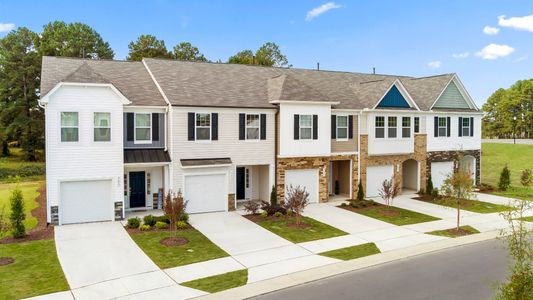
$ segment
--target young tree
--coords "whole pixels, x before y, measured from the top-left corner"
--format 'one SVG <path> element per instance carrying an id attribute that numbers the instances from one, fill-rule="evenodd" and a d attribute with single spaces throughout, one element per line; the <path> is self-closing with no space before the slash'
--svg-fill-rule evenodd
<path id="1" fill-rule="evenodd" d="M 502 169 L 500 176 L 500 178 L 498 184 L 498 188 L 503 191 L 505 191 L 509 188 L 510 184 L 510 172 L 507 165 Z"/>
<path id="2" fill-rule="evenodd" d="M 362 181 L 360 180 L 358 184 L 357 196 L 357 200 L 361 201 L 364 200 L 364 193 L 362 185 Z"/>
<path id="3" fill-rule="evenodd" d="M 23 196 L 22 192 L 18 186 L 11 192 L 10 200 L 11 208 L 11 213 L 10 217 L 11 227 L 12 234 L 14 238 L 21 238 L 25 236 L 26 232 L 25 228 L 24 221 L 26 217 L 24 210 L 24 205 Z"/>
<path id="4" fill-rule="evenodd" d="M 177 231 L 176 224 L 179 219 L 185 212 L 188 201 L 185 201 L 180 190 L 175 194 L 169 191 L 164 200 L 162 204 L 162 208 L 165 213 L 169 218 L 170 224 L 170 230 L 174 235 Z"/>
<path id="5" fill-rule="evenodd" d="M 393 178 L 389 180 L 385 179 L 382 184 L 382 186 L 380 190 L 379 189 L 379 194 L 385 202 L 386 205 L 392 205 L 393 199 L 399 194 L 400 190 L 400 189 L 399 185 L 395 184 Z"/>
<path id="6" fill-rule="evenodd" d="M 510 274 L 507 279 L 507 283 L 499 284 L 496 299 L 533 299 L 533 243 L 531 238 L 533 231 L 527 227 L 524 220 L 525 211 L 533 209 L 533 204 L 525 200 L 516 200 L 513 204 L 515 210 L 511 210 L 501 213 L 509 224 L 509 229 L 501 231 L 501 238 L 506 241 L 508 250 L 513 262 L 510 267 Z"/>
<path id="7" fill-rule="evenodd" d="M 163 40 L 158 40 L 155 36 L 151 35 L 142 35 L 134 42 L 130 42 L 128 46 L 129 50 L 129 53 L 126 60 L 135 61 L 140 61 L 144 58 L 170 58 L 171 54 L 167 49 Z"/>
<path id="8" fill-rule="evenodd" d="M 297 186 L 295 187 L 289 185 L 286 190 L 285 201 L 284 205 L 286 209 L 290 209 L 294 213 L 296 220 L 296 224 L 299 225 L 301 224 L 301 214 L 309 202 L 309 194 L 304 187 Z"/>
<path id="9" fill-rule="evenodd" d="M 456 230 L 459 231 L 460 223 L 460 218 L 461 204 L 463 200 L 470 200 L 474 198 L 473 188 L 474 190 L 473 180 L 470 173 L 460 169 L 458 169 L 449 175 L 445 180 L 441 190 L 445 197 L 445 201 L 448 201 L 455 205 L 457 212 L 457 219 Z"/>
<path id="10" fill-rule="evenodd" d="M 531 183 L 533 180 L 533 174 L 531 169 L 523 169 L 521 175 L 520 180 L 521 184 L 525 187 L 528 187 Z"/>
<path id="11" fill-rule="evenodd" d="M 273 206 L 277 205 L 277 191 L 275 185 L 273 185 L 271 190 L 270 197 L 270 202 L 271 206 Z"/>
<path id="12" fill-rule="evenodd" d="M 426 186 L 425 194 L 426 193 L 428 195 L 432 195 L 433 189 L 434 189 L 431 175 L 430 173 L 427 179 Z"/>
<path id="13" fill-rule="evenodd" d="M 200 52 L 198 48 L 194 46 L 189 42 L 181 42 L 173 48 L 173 58 L 178 59 L 176 60 L 191 61 L 207 61 L 207 60 L 204 55 Z"/>

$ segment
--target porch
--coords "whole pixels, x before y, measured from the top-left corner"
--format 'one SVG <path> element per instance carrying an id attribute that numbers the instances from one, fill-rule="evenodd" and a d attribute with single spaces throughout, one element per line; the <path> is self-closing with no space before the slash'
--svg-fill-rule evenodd
<path id="1" fill-rule="evenodd" d="M 270 165 L 248 165 L 240 166 L 236 166 L 235 181 L 236 208 L 238 209 L 242 208 L 245 202 L 251 200 L 263 200 L 269 202 L 270 200 L 270 194 L 274 180 L 274 168 Z"/>
<path id="2" fill-rule="evenodd" d="M 329 170 L 328 190 L 329 196 L 329 201 L 344 200 L 352 198 L 352 183 L 351 170 L 352 168 L 350 160 L 333 160 L 335 161 L 330 161 Z"/>

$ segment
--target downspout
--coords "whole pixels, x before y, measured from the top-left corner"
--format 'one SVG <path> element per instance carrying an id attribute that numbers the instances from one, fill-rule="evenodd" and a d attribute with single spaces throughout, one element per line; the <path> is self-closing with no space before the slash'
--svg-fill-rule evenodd
<path id="1" fill-rule="evenodd" d="M 361 182 L 361 169 L 360 171 L 361 163 L 361 131 L 362 115 L 362 111 L 363 110 L 359 111 L 358 122 L 358 149 L 357 153 L 358 157 L 358 188 L 359 186 L 359 182 Z"/>
<path id="2" fill-rule="evenodd" d="M 277 196 L 277 188 L 278 184 L 277 180 L 278 170 L 278 158 L 279 150 L 278 152 L 279 142 L 279 138 L 278 131 L 279 125 L 278 121 L 279 117 L 279 105 L 278 105 L 276 110 L 275 117 L 275 142 L 275 146 L 274 175 L 274 186 L 276 190 L 276 198 Z"/>

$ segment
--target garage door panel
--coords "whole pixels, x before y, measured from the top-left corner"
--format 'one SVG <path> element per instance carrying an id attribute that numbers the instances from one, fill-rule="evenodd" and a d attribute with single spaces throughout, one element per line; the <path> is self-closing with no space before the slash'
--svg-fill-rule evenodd
<path id="1" fill-rule="evenodd" d="M 63 182 L 60 184 L 61 196 L 61 204 L 59 210 L 61 224 L 66 224 L 92 222 L 109 221 L 113 219 L 112 185 L 111 180 L 97 180 L 93 181 L 75 181 Z"/>
<path id="2" fill-rule="evenodd" d="M 393 165 L 384 165 L 382 166 L 373 166 L 367 167 L 366 188 L 366 197 L 375 197 L 379 196 L 379 192 L 382 186 L 384 180 L 390 180 L 393 176 Z"/>
<path id="3" fill-rule="evenodd" d="M 304 187 L 309 194 L 309 203 L 319 203 L 318 173 L 318 169 L 303 169 L 301 170 L 285 170 L 285 188 L 291 185 L 294 187 L 299 186 Z"/>
<path id="4" fill-rule="evenodd" d="M 432 178 L 433 186 L 440 189 L 444 183 L 444 182 L 449 175 L 453 173 L 454 168 L 454 164 L 452 160 L 447 162 L 432 162 L 431 165 L 431 174 Z"/>
<path id="5" fill-rule="evenodd" d="M 185 176 L 185 191 L 184 198 L 188 203 L 186 209 L 188 213 L 198 213 L 222 211 L 226 211 L 227 197 L 227 182 L 225 174 L 207 174 L 203 175 L 189 175 Z"/>

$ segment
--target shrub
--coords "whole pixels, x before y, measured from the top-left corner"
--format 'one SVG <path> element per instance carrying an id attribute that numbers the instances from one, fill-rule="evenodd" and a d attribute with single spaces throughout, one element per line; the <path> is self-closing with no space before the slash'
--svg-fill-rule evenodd
<path id="1" fill-rule="evenodd" d="M 358 208 L 359 207 L 357 203 L 355 203 L 355 202 L 350 205 L 354 208 Z"/>
<path id="2" fill-rule="evenodd" d="M 371 205 L 377 205 L 377 204 L 374 200 L 370 200 L 369 203 Z"/>
<path id="3" fill-rule="evenodd" d="M 137 217 L 133 217 L 135 218 L 129 218 L 127 221 L 127 227 L 131 229 L 139 228 L 140 224 L 140 219 Z"/>
<path id="4" fill-rule="evenodd" d="M 146 225 L 150 226 L 150 227 L 155 225 L 157 221 L 155 217 L 151 215 L 148 215 L 143 217 L 143 223 Z"/>
<path id="5" fill-rule="evenodd" d="M 385 204 L 390 206 L 391 205 L 393 200 L 399 193 L 400 189 L 399 185 L 395 184 L 393 178 L 389 179 L 391 180 L 384 180 L 382 184 L 382 188 L 380 189 L 379 194 L 385 202 Z"/>
<path id="6" fill-rule="evenodd" d="M 521 184 L 525 187 L 527 187 L 532 183 L 533 179 L 533 173 L 531 169 L 524 169 L 523 171 L 522 169 L 520 180 Z"/>
<path id="7" fill-rule="evenodd" d="M 286 212 L 287 217 L 288 216 L 292 216 L 293 215 L 293 211 L 290 209 L 289 208 Z"/>
<path id="8" fill-rule="evenodd" d="M 257 214 L 261 205 L 262 204 L 258 201 L 254 200 L 251 200 L 244 203 L 244 208 L 245 212 L 246 212 L 253 215 Z"/>
<path id="9" fill-rule="evenodd" d="M 277 217 L 281 217 L 283 214 L 280 212 L 278 211 L 274 213 L 274 216 Z"/>
<path id="10" fill-rule="evenodd" d="M 338 180 L 335 180 L 335 184 L 334 191 L 335 195 L 339 195 L 340 193 L 340 184 Z"/>
<path id="11" fill-rule="evenodd" d="M 267 211 L 261 211 L 260 215 L 263 217 L 267 217 L 268 215 Z"/>
<path id="12" fill-rule="evenodd" d="M 155 227 L 158 229 L 164 229 L 168 228 L 168 223 L 159 221 L 158 220 L 155 224 Z"/>
<path id="13" fill-rule="evenodd" d="M 182 221 L 177 221 L 176 224 L 176 228 L 179 229 L 184 229 L 188 227 L 188 224 L 186 222 Z"/>
<path id="14" fill-rule="evenodd" d="M 425 191 L 427 195 L 433 195 L 433 189 L 434 189 L 431 175 L 430 173 L 427 179 L 426 186 L 426 191 Z"/>
<path id="15" fill-rule="evenodd" d="M 270 197 L 270 204 L 274 206 L 277 205 L 277 193 L 275 185 L 273 185 L 271 190 Z"/>
<path id="16" fill-rule="evenodd" d="M 150 226 L 146 224 L 142 224 L 144 225 L 140 225 L 139 228 L 141 231 L 147 231 L 151 229 L 151 226 Z"/>
<path id="17" fill-rule="evenodd" d="M 186 213 L 182 213 L 178 219 L 179 221 L 183 221 L 188 223 L 189 219 L 189 215 Z"/>
<path id="18" fill-rule="evenodd" d="M 45 173 L 45 169 L 44 165 L 38 164 L 33 164 L 29 165 L 25 165 L 15 168 L 0 168 L 0 179 L 6 179 L 10 177 L 18 177 L 16 176 L 25 177 L 39 175 L 44 175 Z"/>
<path id="19" fill-rule="evenodd" d="M 510 185 L 510 172 L 507 165 L 502 169 L 500 176 L 500 178 L 498 184 L 498 188 L 503 191 L 506 191 Z"/>
<path id="20" fill-rule="evenodd" d="M 364 199 L 364 193 L 362 185 L 362 183 L 363 182 L 359 181 L 357 193 L 357 200 L 361 200 L 360 201 Z"/>
<path id="21" fill-rule="evenodd" d="M 173 232 L 178 228 L 176 223 L 181 222 L 187 224 L 185 221 L 179 221 L 179 219 L 185 212 L 188 201 L 185 201 L 180 190 L 176 194 L 169 192 L 164 199 L 163 204 L 163 210 L 168 217 L 169 217 L 170 231 Z"/>
<path id="22" fill-rule="evenodd" d="M 362 202 L 361 205 L 362 207 L 366 207 L 368 205 L 364 202 Z"/>
<path id="23" fill-rule="evenodd" d="M 439 192 L 438 188 L 433 188 L 431 194 L 431 196 L 436 198 L 437 197 L 439 196 Z"/>
<path id="24" fill-rule="evenodd" d="M 298 186 L 294 187 L 290 184 L 287 188 L 285 201 L 284 205 L 286 209 L 292 210 L 296 218 L 296 224 L 300 224 L 301 215 L 306 206 L 309 204 L 309 194 L 304 187 Z"/>
<path id="25" fill-rule="evenodd" d="M 170 218 L 166 215 L 162 215 L 164 216 L 160 216 L 156 217 L 156 223 L 159 222 L 163 222 L 167 224 L 170 224 Z"/>
<path id="26" fill-rule="evenodd" d="M 342 201 L 341 206 L 344 207 L 348 206 L 344 201 L 343 203 Z"/>
<path id="27" fill-rule="evenodd" d="M 279 204 L 273 205 L 265 201 L 261 201 L 261 209 L 267 212 L 267 215 L 273 215 L 277 212 L 284 214 L 286 213 L 286 209 L 280 205 Z"/>
<path id="28" fill-rule="evenodd" d="M 26 217 L 24 210 L 24 204 L 22 191 L 17 186 L 12 192 L 10 197 L 11 211 L 10 220 L 11 224 L 11 228 L 12 234 L 14 238 L 21 238 L 25 236 L 26 232 L 25 228 L 24 221 Z"/>

